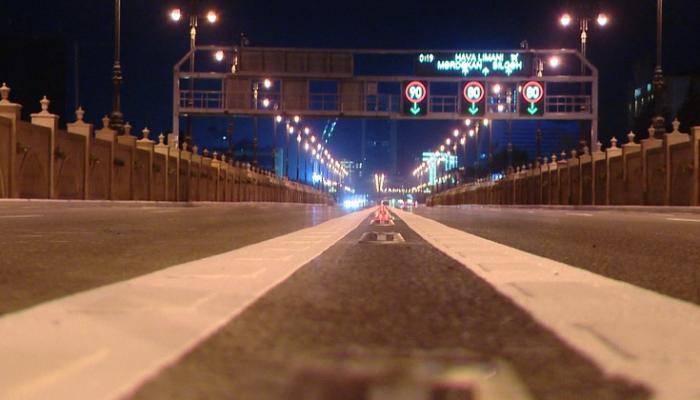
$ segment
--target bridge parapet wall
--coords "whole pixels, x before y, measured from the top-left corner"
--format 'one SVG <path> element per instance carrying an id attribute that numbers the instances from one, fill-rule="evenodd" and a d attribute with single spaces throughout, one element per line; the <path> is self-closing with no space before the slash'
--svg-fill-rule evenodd
<path id="1" fill-rule="evenodd" d="M 103 127 L 95 132 L 92 125 L 83 120 L 85 112 L 80 107 L 76 112 L 76 121 L 68 123 L 66 131 L 58 128 L 58 116 L 49 112 L 49 100 L 45 98 L 41 101 L 41 111 L 32 115 L 32 123 L 20 120 L 21 105 L 9 101 L 10 88 L 3 84 L 0 90 L 0 198 L 119 200 L 240 202 L 285 202 L 334 204 L 330 195 L 309 186 L 277 177 L 273 173 L 231 160 L 222 155 L 204 150 L 200 156 L 195 145 L 191 152 L 186 145 L 182 148 L 166 143 L 166 135 L 160 134 L 155 142 L 149 138 L 150 132 L 147 128 L 142 131 L 143 137 L 139 139 L 131 134 L 131 127 L 127 124 L 122 135 L 109 128 L 109 118 L 102 118 Z"/>
<path id="2" fill-rule="evenodd" d="M 676 120 L 673 124 L 674 130 L 665 134 L 663 139 L 646 139 L 636 144 L 634 133 L 627 134 L 628 142 L 621 148 L 617 146 L 617 139 L 613 139 L 609 148 L 603 149 L 601 143 L 592 155 L 586 150 L 582 155 L 573 150 L 568 160 L 564 151 L 560 157 L 553 155 L 550 162 L 545 161 L 542 165 L 525 165 L 513 170 L 499 181 L 483 181 L 458 186 L 432 195 L 426 202 L 430 205 L 461 204 L 539 205 L 638 205 L 661 206 L 700 206 L 700 127 L 692 127 L 690 135 L 679 131 L 680 122 Z"/>

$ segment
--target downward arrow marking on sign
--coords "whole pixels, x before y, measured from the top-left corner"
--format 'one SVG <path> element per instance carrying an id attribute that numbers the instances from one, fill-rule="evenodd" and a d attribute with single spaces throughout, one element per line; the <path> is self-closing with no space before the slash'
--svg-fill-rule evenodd
<path id="1" fill-rule="evenodd" d="M 538 107 L 536 107 L 534 103 L 531 103 L 527 110 L 531 116 L 537 113 L 538 111 Z"/>
<path id="2" fill-rule="evenodd" d="M 413 115 L 417 115 L 420 113 L 421 109 L 418 105 L 417 103 L 413 103 L 413 105 L 410 109 L 410 111 Z"/>
<path id="3" fill-rule="evenodd" d="M 479 109 L 476 105 L 477 104 L 472 104 L 470 108 L 468 110 L 471 114 L 472 115 L 476 115 L 474 114 L 478 113 Z"/>

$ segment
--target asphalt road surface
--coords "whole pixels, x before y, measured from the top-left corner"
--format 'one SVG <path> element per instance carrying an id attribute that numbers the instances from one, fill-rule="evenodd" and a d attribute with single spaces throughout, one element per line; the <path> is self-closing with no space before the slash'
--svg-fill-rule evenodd
<path id="1" fill-rule="evenodd" d="M 500 243 L 642 287 L 680 299 L 700 304 L 700 214 L 662 213 L 635 211 L 580 211 L 571 209 L 521 208 L 465 206 L 420 208 L 415 210 L 416 214 L 433 219 L 448 226 Z"/>
<path id="2" fill-rule="evenodd" d="M 572 350 L 462 265 L 435 249 L 398 220 L 395 227 L 375 227 L 365 223 L 268 293 L 207 341 L 144 386 L 133 397 L 137 399 L 186 398 L 207 399 L 367 399 L 373 385 L 391 386 L 386 380 L 412 365 L 415 369 L 466 368 L 473 364 L 500 362 L 512 369 L 516 380 L 523 385 L 530 398 L 560 400 L 589 399 L 643 399 L 649 397 L 644 388 L 605 375 L 582 356 Z M 406 242 L 393 244 L 359 243 L 362 234 L 369 231 L 401 233 Z M 372 397 L 385 399 L 413 399 L 409 390 L 400 396 Z"/>
<path id="3" fill-rule="evenodd" d="M 2 201 L 0 205 L 0 315 L 18 310 L 56 298 L 141 275 L 173 265 L 232 250 L 314 225 L 345 213 L 340 207 L 286 204 L 188 204 L 52 202 Z"/>

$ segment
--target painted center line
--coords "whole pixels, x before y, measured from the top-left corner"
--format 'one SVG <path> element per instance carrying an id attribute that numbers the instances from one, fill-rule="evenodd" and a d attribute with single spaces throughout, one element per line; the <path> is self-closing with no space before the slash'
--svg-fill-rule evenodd
<path id="1" fill-rule="evenodd" d="M 356 228 L 365 220 L 367 212 L 362 211 L 326 221 L 318 225 L 225 253 L 174 266 L 132 279 L 69 296 L 1 317 L 0 324 L 0 399 L 116 399 L 126 397 L 147 380 L 191 350 L 236 316 L 244 309 Z M 320 233 L 324 238 L 304 247 L 292 245 Z M 278 250 L 296 248 L 282 259 Z"/>
<path id="2" fill-rule="evenodd" d="M 24 215 L 4 215 L 0 216 L 0 218 L 12 219 L 17 218 L 32 218 L 41 217 L 44 215 L 36 214 L 28 214 Z"/>
<path id="3" fill-rule="evenodd" d="M 665 218 L 670 221 L 685 222 L 691 222 L 700 223 L 700 219 L 696 219 L 678 218 Z"/>
<path id="4" fill-rule="evenodd" d="M 566 213 L 566 215 L 575 216 L 589 217 L 593 217 L 593 214 L 583 213 Z"/>
<path id="5" fill-rule="evenodd" d="M 490 284 L 497 290 L 529 313 L 532 317 L 582 354 L 594 361 L 603 372 L 624 377 L 642 383 L 654 392 L 654 400 L 700 399 L 700 382 L 697 378 L 700 365 L 700 307 L 657 293 L 510 247 L 449 227 L 427 218 L 397 210 L 396 212 L 408 226 L 432 245 L 457 261 Z"/>

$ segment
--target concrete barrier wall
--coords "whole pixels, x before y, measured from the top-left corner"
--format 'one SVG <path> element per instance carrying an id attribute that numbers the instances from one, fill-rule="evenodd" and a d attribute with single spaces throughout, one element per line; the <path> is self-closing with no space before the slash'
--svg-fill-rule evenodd
<path id="1" fill-rule="evenodd" d="M 634 134 L 628 135 L 629 143 L 619 149 L 615 140 L 607 150 L 600 149 L 592 154 L 577 155 L 574 151 L 569 159 L 563 160 L 553 157 L 552 162 L 542 165 L 519 168 L 498 181 L 482 181 L 460 186 L 434 194 L 428 198 L 428 205 L 461 204 L 498 204 L 607 205 L 700 206 L 700 127 L 692 128 L 690 135 L 678 132 L 679 122 L 674 120 L 674 131 L 665 135 L 664 139 L 644 139 L 641 144 L 634 143 Z"/>
<path id="2" fill-rule="evenodd" d="M 51 145 L 51 130 L 47 128 L 20 121 L 17 124 L 16 136 L 17 140 L 17 153 L 13 167 L 15 187 L 13 197 L 36 198 L 49 198 L 50 190 L 52 156 Z"/>
<path id="3" fill-rule="evenodd" d="M 76 111 L 76 122 L 68 124 L 68 131 L 58 129 L 58 116 L 48 112 L 50 102 L 45 98 L 41 100 L 42 111 L 32 115 L 32 124 L 20 120 L 21 106 L 9 102 L 9 89 L 3 86 L 0 91 L 0 198 L 77 199 L 111 200 L 196 201 L 277 201 L 333 204 L 332 198 L 328 194 L 307 186 L 275 176 L 271 173 L 254 168 L 247 164 L 234 163 L 216 154 L 197 154 L 196 146 L 190 151 L 165 144 L 165 135 L 160 135 L 157 143 L 148 138 L 148 130 L 144 129 L 144 137 L 140 140 L 131 135 L 131 128 L 127 124 L 124 135 L 119 135 L 108 127 L 109 119 L 103 119 L 103 128 L 94 133 L 92 125 L 84 122 L 82 108 Z"/>
<path id="4" fill-rule="evenodd" d="M 87 147 L 87 137 L 63 131 L 57 131 L 56 136 L 54 153 L 55 165 L 54 169 L 55 197 L 61 199 L 83 199 L 85 195 L 85 177 L 87 173 L 85 162 Z"/>
<path id="5" fill-rule="evenodd" d="M 11 163 L 11 157 L 13 157 L 15 150 L 11 144 L 12 142 L 12 121 L 5 118 L 0 118 L 0 198 L 10 196 L 10 185 Z"/>

